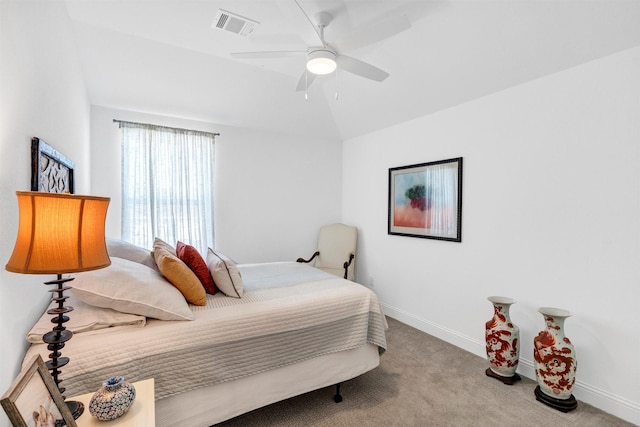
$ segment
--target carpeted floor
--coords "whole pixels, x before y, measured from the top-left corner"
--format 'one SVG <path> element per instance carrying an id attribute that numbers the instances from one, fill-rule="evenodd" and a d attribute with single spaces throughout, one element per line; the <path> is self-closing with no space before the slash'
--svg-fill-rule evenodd
<path id="1" fill-rule="evenodd" d="M 224 427 L 247 426 L 281 426 L 291 427 L 314 426 L 340 427 L 365 426 L 509 426 L 525 427 L 553 426 L 608 427 L 633 425 L 582 402 L 578 402 L 578 408 L 568 413 L 563 413 L 536 401 L 534 395 L 535 381 L 525 378 L 510 387 L 483 374 L 488 365 L 485 359 L 467 352 L 390 318 L 387 332 L 388 350 L 382 357 L 379 367 L 359 377 L 344 383 L 341 390 L 344 400 L 338 404 L 333 402 L 334 387 L 324 388 L 259 409 L 219 424 Z"/>

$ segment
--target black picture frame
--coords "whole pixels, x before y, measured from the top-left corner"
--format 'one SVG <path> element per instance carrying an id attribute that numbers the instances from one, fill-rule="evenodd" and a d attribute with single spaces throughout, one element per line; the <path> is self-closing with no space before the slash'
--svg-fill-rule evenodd
<path id="1" fill-rule="evenodd" d="M 462 242 L 462 195 L 463 157 L 397 167 L 389 168 L 388 207 L 388 234 L 403 236 L 458 242 Z"/>
<path id="2" fill-rule="evenodd" d="M 65 193 L 74 194 L 74 172 L 75 166 L 74 162 L 41 139 L 33 136 L 31 143 L 31 191 L 38 191 L 54 193 Z"/>

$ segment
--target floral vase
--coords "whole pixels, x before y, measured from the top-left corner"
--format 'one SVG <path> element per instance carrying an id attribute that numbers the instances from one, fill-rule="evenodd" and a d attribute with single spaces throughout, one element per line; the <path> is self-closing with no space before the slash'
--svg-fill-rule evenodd
<path id="1" fill-rule="evenodd" d="M 536 399 L 563 412 L 567 412 L 577 407 L 577 402 L 572 394 L 572 390 L 575 384 L 577 363 L 574 347 L 564 333 L 564 320 L 571 315 L 568 311 L 550 307 L 541 307 L 538 311 L 545 317 L 546 329 L 538 333 L 534 340 L 534 364 L 538 386 L 535 390 Z"/>
<path id="2" fill-rule="evenodd" d="M 104 421 L 112 420 L 118 418 L 128 411 L 135 399 L 136 393 L 134 386 L 127 382 L 125 382 L 123 377 L 119 376 L 111 377 L 104 381 L 102 386 L 92 397 L 89 403 L 89 410 L 91 414 L 99 420 Z"/>
<path id="3" fill-rule="evenodd" d="M 499 296 L 491 296 L 487 298 L 493 305 L 494 310 L 493 318 L 486 322 L 485 327 L 486 352 L 490 367 L 485 371 L 486 375 L 497 379 L 506 384 L 510 385 L 522 378 L 516 373 L 519 361 L 519 328 L 511 322 L 509 314 L 510 306 L 516 302 L 513 299 Z"/>

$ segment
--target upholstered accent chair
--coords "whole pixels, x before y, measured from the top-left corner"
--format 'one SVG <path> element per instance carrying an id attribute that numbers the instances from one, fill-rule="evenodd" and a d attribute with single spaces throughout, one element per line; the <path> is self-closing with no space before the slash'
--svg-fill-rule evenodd
<path id="1" fill-rule="evenodd" d="M 357 239 L 357 227 L 337 223 L 324 226 L 319 230 L 317 251 L 307 260 L 298 257 L 297 262 L 309 263 L 315 260 L 314 266 L 331 274 L 353 281 L 355 278 L 355 259 Z"/>

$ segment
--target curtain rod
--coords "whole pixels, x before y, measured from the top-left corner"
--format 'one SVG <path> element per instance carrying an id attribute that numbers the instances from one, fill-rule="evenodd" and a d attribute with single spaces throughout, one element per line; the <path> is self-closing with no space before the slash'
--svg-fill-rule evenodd
<path id="1" fill-rule="evenodd" d="M 194 132 L 199 132 L 216 136 L 220 136 L 220 133 L 215 133 L 204 131 L 172 127 L 152 124 L 146 123 L 133 122 L 115 119 L 113 119 L 113 123 L 139 125 L 166 129 L 183 131 Z"/>

